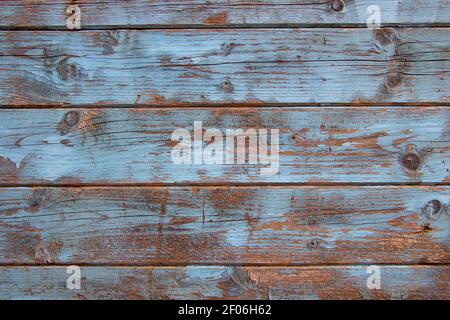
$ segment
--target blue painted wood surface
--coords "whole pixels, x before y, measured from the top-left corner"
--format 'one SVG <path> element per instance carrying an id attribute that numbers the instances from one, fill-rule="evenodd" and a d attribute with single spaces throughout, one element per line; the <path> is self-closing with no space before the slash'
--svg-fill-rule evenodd
<path id="1" fill-rule="evenodd" d="M 216 0 L 200 1 L 196 0 L 168 1 L 162 0 L 158 1 L 138 0 L 129 1 L 105 0 L 77 0 L 81 13 L 82 28 L 132 28 L 210 26 L 238 26 L 242 27 L 267 26 L 305 25 L 316 26 L 366 25 L 367 21 L 374 13 L 369 6 L 378 5 L 380 13 L 382 25 L 437 25 L 448 24 L 450 20 L 450 2 L 446 0 L 420 1 L 402 0 L 351 0 L 318 1 L 314 0 L 230 0 L 226 1 Z M 1 0 L 0 27 L 11 28 L 66 28 L 66 8 L 75 2 L 72 1 L 10 0 Z M 344 3 L 341 9 L 340 2 Z"/>
<path id="2" fill-rule="evenodd" d="M 66 267 L 16 267 L 0 268 L 0 276 L 3 280 L 0 284 L 0 296 L 9 299 L 175 299 L 331 299 L 447 299 L 449 294 L 449 266 L 380 266 L 382 285 L 381 290 L 370 290 L 366 286 L 369 275 L 365 266 L 343 266 L 329 267 L 323 266 L 294 268 L 284 267 L 263 267 L 190 266 L 165 268 L 161 267 L 138 268 L 122 267 L 115 268 L 107 267 L 81 267 L 81 290 L 65 290 L 67 277 Z M 41 284 L 45 279 L 45 287 Z"/>
<path id="3" fill-rule="evenodd" d="M 67 9 L 74 1 L 2 0 L 0 10 L 0 299 L 449 299 L 450 194 L 449 189 L 450 1 L 363 0 L 159 1 L 79 0 L 82 31 L 66 31 Z M 280 133 L 280 171 L 275 175 L 261 175 L 261 165 L 175 165 L 169 157 L 176 143 L 170 137 L 176 128 L 192 129 L 194 121 L 203 121 L 204 129 L 278 129 Z M 82 289 L 69 291 L 66 286 L 68 264 L 82 264 Z M 368 264 L 380 264 L 382 289 L 368 290 Z M 379 5 L 382 29 L 367 29 L 369 5 Z"/>
<path id="4" fill-rule="evenodd" d="M 426 102 L 445 103 L 450 101 L 450 39 L 450 28 L 415 28 L 371 30 L 367 29 L 325 29 L 258 29 L 90 31 L 80 32 L 40 31 L 0 31 L 0 105 L 18 106 L 79 105 L 148 105 L 159 106 L 232 104 L 303 103 L 416 103 Z"/>
<path id="5" fill-rule="evenodd" d="M 393 107 L 286 108 L 275 108 L 133 109 L 48 109 L 44 110 L 16 109 L 1 110 L 0 123 L 0 184 L 7 185 L 22 184 L 49 184 L 56 185 L 103 184 L 244 183 L 270 182 L 275 183 L 445 183 L 449 181 L 449 125 L 449 107 Z M 185 128 L 193 135 L 194 121 L 203 121 L 203 129 L 218 128 L 224 135 L 227 129 L 278 129 L 280 133 L 279 160 L 279 171 L 273 175 L 263 175 L 260 168 L 269 166 L 258 164 L 185 164 L 177 164 L 172 161 L 171 153 L 178 142 L 171 140 L 172 133 L 178 128 Z M 410 156 L 417 160 L 416 167 L 408 162 Z M 67 117 L 73 115 L 68 124 Z"/>

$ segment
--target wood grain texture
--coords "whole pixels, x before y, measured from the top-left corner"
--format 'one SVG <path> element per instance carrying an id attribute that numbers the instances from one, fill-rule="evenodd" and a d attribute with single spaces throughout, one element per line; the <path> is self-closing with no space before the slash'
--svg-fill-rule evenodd
<path id="1" fill-rule="evenodd" d="M 133 105 L 172 106 L 188 104 L 203 106 L 222 104 L 331 103 L 445 103 L 450 101 L 450 28 L 415 28 L 370 30 L 366 29 L 326 29 L 287 29 L 151 30 L 97 31 L 74 32 L 52 31 L 0 31 L 0 105 L 20 106 L 73 105 Z"/>
<path id="2" fill-rule="evenodd" d="M 119 188 L 96 187 L 89 188 L 0 188 L 0 264 L 178 265 L 183 264 L 240 264 L 277 265 L 384 263 L 405 264 L 432 263 L 449 263 L 450 217 L 449 187 L 225 187 Z"/>
<path id="3" fill-rule="evenodd" d="M 94 0 L 61 1 L 23 0 L 1 0 L 0 27 L 17 28 L 66 28 L 66 8 L 74 3 L 80 5 L 82 16 L 82 28 L 152 27 L 197 26 L 267 26 L 298 25 L 327 26 L 339 24 L 344 25 L 365 25 L 372 12 L 367 12 L 369 5 L 379 5 L 381 13 L 381 21 L 383 25 L 440 24 L 448 24 L 450 20 L 450 4 L 448 0 L 419 1 L 402 0 L 398 1 L 386 0 L 346 0 L 342 11 L 333 11 L 329 0 L 272 0 L 228 1 L 212 0 L 204 1 L 194 0 L 172 1 L 156 1 L 140 0 L 132 1 Z M 332 5 L 336 9 L 340 9 L 338 5 Z"/>
<path id="4" fill-rule="evenodd" d="M 267 299 L 271 300 L 294 299 L 450 299 L 450 270 L 448 266 L 380 266 L 381 274 L 381 289 L 367 289 L 366 282 L 369 275 L 365 266 L 313 267 L 248 267 L 200 266 L 196 267 L 174 267 L 168 268 L 156 267 L 122 268 L 100 267 L 81 267 L 81 290 L 66 290 L 66 267 L 0 267 L 0 296 L 5 299 L 165 299 Z"/>
<path id="5" fill-rule="evenodd" d="M 35 184 L 48 185 L 111 184 L 234 183 L 449 183 L 450 131 L 450 109 L 446 107 L 358 107 L 349 107 L 279 108 L 133 109 L 5 109 L 1 111 L 0 124 L 0 185 L 26 185 Z M 279 173 L 274 175 L 261 175 L 261 168 L 268 165 L 254 164 L 175 164 L 171 158 L 171 152 L 178 142 L 171 140 L 171 133 L 178 128 L 185 128 L 193 135 L 194 121 L 203 121 L 203 129 L 218 128 L 225 134 L 227 129 L 280 129 Z"/>

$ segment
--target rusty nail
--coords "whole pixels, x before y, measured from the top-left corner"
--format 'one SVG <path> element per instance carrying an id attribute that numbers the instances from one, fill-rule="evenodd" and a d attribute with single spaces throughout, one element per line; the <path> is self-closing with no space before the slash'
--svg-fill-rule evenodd
<path id="1" fill-rule="evenodd" d="M 431 200 L 422 208 L 422 212 L 429 218 L 431 219 L 436 216 L 443 212 L 444 208 L 443 204 L 438 200 Z"/>
<path id="2" fill-rule="evenodd" d="M 400 74 L 396 72 L 391 72 L 393 73 L 388 74 L 385 79 L 385 86 L 388 88 L 394 88 L 400 85 L 402 78 Z"/>
<path id="3" fill-rule="evenodd" d="M 73 127 L 78 124 L 78 123 L 80 119 L 79 113 L 76 111 L 70 111 L 66 113 L 64 117 L 64 121 L 69 127 Z"/>
<path id="4" fill-rule="evenodd" d="M 331 0 L 330 5 L 331 9 L 336 12 L 340 12 L 344 10 L 345 6 L 345 2 L 342 0 Z"/>

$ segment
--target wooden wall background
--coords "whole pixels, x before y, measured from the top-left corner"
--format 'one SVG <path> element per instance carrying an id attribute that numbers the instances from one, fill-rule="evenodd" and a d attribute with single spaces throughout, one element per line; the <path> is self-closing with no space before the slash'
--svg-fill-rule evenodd
<path id="1" fill-rule="evenodd" d="M 449 247 L 450 207 L 450 1 L 333 0 L 169 1 L 75 1 L 1 0 L 0 5 L 0 297 L 4 299 L 208 299 L 212 298 L 311 299 L 450 299 Z M 193 121 L 203 121 L 205 126 L 220 128 L 275 128 L 280 130 L 280 172 L 274 176 L 260 176 L 256 166 L 175 166 L 170 160 L 172 130 L 192 126 Z M 66 265 L 82 266 L 82 290 L 66 290 Z M 379 291 L 366 288 L 367 265 L 380 265 L 383 285 Z M 81 9 L 81 30 L 66 30 L 66 9 L 76 3 Z M 366 27 L 368 5 L 380 5 L 383 28 L 372 30 Z"/>

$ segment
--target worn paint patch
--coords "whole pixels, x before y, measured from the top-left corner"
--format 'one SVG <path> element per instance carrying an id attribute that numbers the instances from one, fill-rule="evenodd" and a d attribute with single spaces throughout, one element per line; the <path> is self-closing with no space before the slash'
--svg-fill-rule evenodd
<path id="1" fill-rule="evenodd" d="M 3 157 L 0 156 L 0 174 L 1 180 L 5 182 L 6 183 L 14 183 L 18 181 L 18 169 L 15 163 L 10 160 L 9 158 Z"/>
<path id="2" fill-rule="evenodd" d="M 210 16 L 204 20 L 203 21 L 204 24 L 207 25 L 223 25 L 227 23 L 228 17 L 228 12 L 222 12 Z"/>

